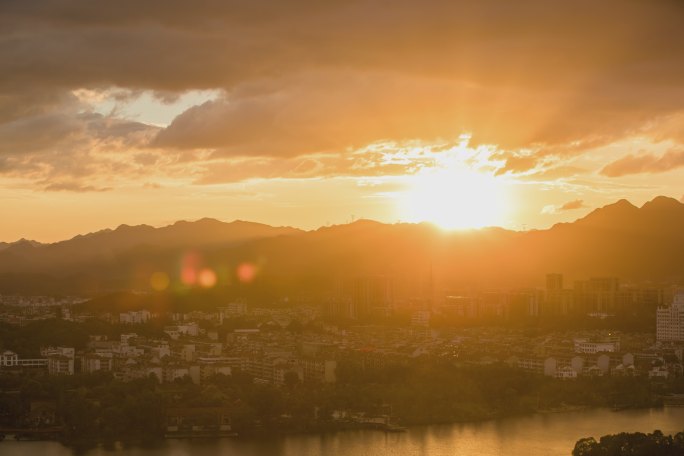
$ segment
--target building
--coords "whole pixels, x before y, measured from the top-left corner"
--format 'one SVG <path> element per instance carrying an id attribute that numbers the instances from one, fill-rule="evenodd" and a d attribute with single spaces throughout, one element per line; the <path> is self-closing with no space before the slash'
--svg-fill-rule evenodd
<path id="1" fill-rule="evenodd" d="M 110 353 L 109 356 L 102 354 L 94 354 L 90 353 L 83 356 L 81 362 L 81 373 L 93 373 L 99 371 L 112 371 L 114 365 L 113 358 Z"/>
<path id="2" fill-rule="evenodd" d="M 574 351 L 577 353 L 585 353 L 592 354 L 604 352 L 620 352 L 620 339 L 617 337 L 608 337 L 600 340 L 592 340 L 584 338 L 578 338 L 573 340 L 574 344 Z"/>
<path id="3" fill-rule="evenodd" d="M 223 307 L 218 307 L 219 324 L 223 324 L 224 320 L 235 316 L 239 316 L 247 314 L 247 304 L 243 302 L 237 301 L 239 302 L 230 302 L 227 306 Z"/>
<path id="4" fill-rule="evenodd" d="M 74 375 L 75 368 L 75 364 L 74 360 L 75 356 L 75 349 L 70 347 L 50 347 L 41 349 L 41 355 L 46 356 L 47 358 L 48 375 Z"/>
<path id="5" fill-rule="evenodd" d="M 528 372 L 548 376 L 555 377 L 557 372 L 558 363 L 556 359 L 552 357 L 543 358 L 541 357 L 531 357 L 529 358 L 520 358 L 517 362 L 517 367 Z"/>
<path id="6" fill-rule="evenodd" d="M 674 298 L 672 305 L 668 307 L 662 307 L 657 309 L 657 330 L 656 334 L 658 342 L 684 342 L 684 293 L 678 293 Z"/>
<path id="7" fill-rule="evenodd" d="M 546 276 L 546 282 L 545 299 L 542 313 L 546 316 L 551 316 L 555 317 L 562 316 L 566 316 L 570 314 L 574 311 L 574 294 L 572 290 L 563 289 L 563 274 L 553 273 Z"/>
<path id="8" fill-rule="evenodd" d="M 357 316 L 378 315 L 388 315 L 394 309 L 395 293 L 395 282 L 393 277 L 382 275 L 373 275 L 371 276 L 360 276 L 341 280 L 338 284 L 337 294 L 336 298 L 342 302 L 349 299 L 350 305 L 348 313 L 352 319 Z M 345 311 L 348 307 L 344 307 Z"/>
<path id="9" fill-rule="evenodd" d="M 203 357 L 198 359 L 198 363 L 200 370 L 200 382 L 202 383 L 209 378 L 216 375 L 223 375 L 228 376 L 232 375 L 232 371 L 236 364 L 233 358 L 213 357 Z M 237 365 L 239 367 L 239 359 Z"/>
<path id="10" fill-rule="evenodd" d="M 303 380 L 309 382 L 332 383 L 336 383 L 336 372 L 337 364 L 336 360 L 311 358 L 302 358 L 298 363 L 303 370 Z"/>
<path id="11" fill-rule="evenodd" d="M 131 311 L 119 314 L 119 322 L 122 324 L 141 324 L 146 322 L 150 319 L 151 315 L 149 311 L 145 310 L 139 311 Z"/>
<path id="12" fill-rule="evenodd" d="M 0 354 L 0 369 L 43 368 L 47 367 L 49 361 L 45 358 L 22 359 L 14 352 L 7 350 Z"/>
<path id="13" fill-rule="evenodd" d="M 430 311 L 424 310 L 419 310 L 412 313 L 411 318 L 411 325 L 414 326 L 425 327 L 429 327 L 431 315 Z"/>
<path id="14" fill-rule="evenodd" d="M 563 290 L 563 275 L 558 273 L 551 273 L 546 275 L 546 291 L 549 292 L 559 291 Z"/>
<path id="15" fill-rule="evenodd" d="M 478 315 L 478 306 L 475 298 L 471 296 L 453 295 L 451 296 L 446 296 L 440 310 L 443 314 L 451 316 L 472 319 L 476 318 Z"/>
<path id="16" fill-rule="evenodd" d="M 517 290 L 509 293 L 508 312 L 510 318 L 517 318 L 536 317 L 540 316 L 542 307 L 541 304 L 543 300 L 543 294 L 541 291 L 533 289 L 526 289 L 522 290 Z"/>
<path id="17" fill-rule="evenodd" d="M 74 375 L 74 359 L 64 355 L 54 354 L 56 355 L 51 355 L 47 358 L 48 366 L 48 373 L 51 375 Z"/>
<path id="18" fill-rule="evenodd" d="M 5 367 L 11 367 L 18 366 L 19 359 L 17 354 L 11 351 L 7 350 L 0 354 L 0 366 Z"/>

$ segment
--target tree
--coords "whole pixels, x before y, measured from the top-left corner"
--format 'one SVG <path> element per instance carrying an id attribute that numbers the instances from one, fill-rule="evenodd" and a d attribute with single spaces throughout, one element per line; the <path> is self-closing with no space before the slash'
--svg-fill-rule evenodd
<path id="1" fill-rule="evenodd" d="M 597 441 L 592 437 L 587 438 L 583 438 L 577 441 L 574 448 L 572 452 L 572 456 L 598 456 L 600 453 L 597 452 L 599 446 Z"/>

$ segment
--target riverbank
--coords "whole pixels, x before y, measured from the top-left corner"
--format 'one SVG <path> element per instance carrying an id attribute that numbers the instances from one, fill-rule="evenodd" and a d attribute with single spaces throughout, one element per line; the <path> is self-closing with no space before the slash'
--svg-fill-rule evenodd
<path id="1" fill-rule="evenodd" d="M 341 432 L 375 432 L 382 434 L 401 432 L 411 432 L 412 430 L 429 427 L 468 426 L 482 426 L 490 423 L 539 418 L 556 415 L 584 413 L 606 412 L 617 413 L 628 411 L 664 411 L 665 406 L 655 407 L 633 407 L 626 409 L 617 410 L 601 407 L 579 406 L 568 405 L 549 409 L 542 409 L 532 412 L 503 414 L 470 420 L 413 423 L 406 426 L 398 426 L 394 429 L 367 423 L 343 421 L 315 423 L 303 428 L 273 427 L 275 428 L 255 427 L 242 432 L 223 436 L 203 434 L 170 437 L 152 436 L 145 438 L 125 438 L 108 440 L 79 438 L 69 439 L 56 437 L 48 438 L 23 439 L 27 441 L 55 442 L 80 453 L 96 448 L 101 448 L 107 451 L 124 448 L 159 448 L 167 441 L 193 441 L 214 440 L 227 438 L 240 441 L 251 442 L 267 439 L 275 439 L 302 436 L 322 436 L 335 434 Z M 6 436 L 8 441 L 12 440 L 11 436 Z"/>
<path id="2" fill-rule="evenodd" d="M 117 444 L 110 446 L 98 445 L 89 449 L 67 447 L 55 442 L 21 442 L 7 441 L 0 443 L 0 452 L 4 456 L 145 456 L 175 455 L 180 456 L 213 456 L 221 454 L 235 456 L 375 456 L 410 456 L 418 454 L 433 456 L 452 456 L 456 454 L 472 456 L 538 456 L 569 455 L 578 439 L 591 436 L 595 437 L 622 432 L 653 432 L 656 428 L 667 434 L 675 434 L 684 428 L 684 409 L 652 408 L 614 412 L 609 409 L 590 409 L 563 413 L 537 414 L 478 422 L 419 426 L 410 426 L 406 433 L 390 434 L 368 430 L 350 430 L 250 438 L 246 436 L 237 439 L 193 440 L 164 440 L 152 446 Z"/>

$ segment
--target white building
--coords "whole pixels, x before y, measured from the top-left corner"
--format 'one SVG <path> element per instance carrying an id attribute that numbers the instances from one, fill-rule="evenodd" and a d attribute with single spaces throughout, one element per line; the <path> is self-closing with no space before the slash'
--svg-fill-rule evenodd
<path id="1" fill-rule="evenodd" d="M 567 379 L 576 379 L 578 375 L 578 373 L 570 366 L 564 366 L 557 369 L 555 374 L 555 378 L 566 380 Z"/>
<path id="2" fill-rule="evenodd" d="M 122 324 L 141 324 L 146 322 L 150 319 L 151 315 L 150 311 L 144 310 L 139 311 L 131 311 L 119 314 L 119 322 Z"/>
<path id="3" fill-rule="evenodd" d="M 19 362 L 18 355 L 11 351 L 4 351 L 0 356 L 0 366 L 5 367 L 11 367 L 18 366 Z"/>
<path id="4" fill-rule="evenodd" d="M 592 354 L 604 352 L 620 352 L 620 339 L 617 337 L 609 337 L 601 340 L 579 339 L 574 339 L 574 351 L 577 353 L 585 353 Z"/>
<path id="5" fill-rule="evenodd" d="M 74 375 L 74 359 L 63 355 L 56 354 L 48 356 L 48 373 L 51 375 Z"/>
<path id="6" fill-rule="evenodd" d="M 38 367 L 43 368 L 47 366 L 47 359 L 43 358 L 27 359 L 20 359 L 18 355 L 14 352 L 7 350 L 0 354 L 0 368 L 36 368 Z"/>
<path id="7" fill-rule="evenodd" d="M 91 373 L 99 371 L 112 371 L 114 366 L 113 359 L 112 355 L 88 354 L 82 358 L 81 365 L 81 371 L 84 373 Z"/>
<path id="8" fill-rule="evenodd" d="M 556 376 L 558 364 L 557 360 L 553 357 L 548 357 L 544 358 L 538 357 L 534 357 L 530 358 L 522 358 L 517 361 L 517 367 L 529 372 L 554 377 Z"/>
<path id="9" fill-rule="evenodd" d="M 71 347 L 42 347 L 40 350 L 41 356 L 50 357 L 48 356 L 58 355 L 65 356 L 69 358 L 73 359 L 75 355 L 75 349 Z"/>
<path id="10" fill-rule="evenodd" d="M 657 308 L 657 340 L 663 342 L 684 342 L 684 293 L 678 293 L 675 297 L 671 307 Z"/>
<path id="11" fill-rule="evenodd" d="M 48 373 L 51 375 L 74 375 L 74 367 L 75 349 L 70 347 L 50 347 L 41 349 L 41 355 L 46 356 L 47 358 Z"/>

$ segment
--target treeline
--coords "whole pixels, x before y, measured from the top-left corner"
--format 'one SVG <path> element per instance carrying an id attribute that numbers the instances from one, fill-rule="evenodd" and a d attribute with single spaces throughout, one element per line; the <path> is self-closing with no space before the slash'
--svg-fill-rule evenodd
<path id="1" fill-rule="evenodd" d="M 572 456 L 679 456 L 684 455 L 684 432 L 666 436 L 660 430 L 655 430 L 652 434 L 634 433 L 621 433 L 614 435 L 605 435 L 597 441 L 592 437 L 580 439 L 576 444 L 572 452 Z"/>
<path id="2" fill-rule="evenodd" d="M 460 366 L 434 359 L 415 359 L 411 363 L 397 362 L 378 367 L 360 356 L 338 361 L 338 382 L 334 384 L 302 384 L 296 375 L 286 377 L 284 387 L 257 383 L 247 373 L 235 372 L 230 376 L 214 376 L 195 386 L 188 378 L 160 385 L 154 376 L 123 384 L 108 373 L 64 377 L 0 375 L 0 417 L 6 425 L 21 426 L 32 401 L 51 401 L 55 404 L 58 423 L 63 424 L 65 441 L 142 441 L 162 438 L 165 427 L 165 410 L 169 407 L 228 407 L 234 431 L 240 434 L 314 431 L 354 427 L 354 422 L 348 417 L 361 413 L 368 415 L 390 414 L 395 422 L 403 424 L 425 424 L 480 420 L 580 406 L 650 406 L 656 404 L 656 393 L 647 379 L 606 377 L 563 382 L 502 366 Z"/>
<path id="3" fill-rule="evenodd" d="M 41 347 L 58 346 L 72 347 L 80 350 L 86 347 L 90 335 L 103 335 L 108 337 L 112 340 L 117 340 L 121 334 L 133 332 L 142 336 L 157 338 L 167 337 L 163 331 L 164 325 L 172 323 L 165 319 L 154 319 L 144 324 L 135 325 L 135 327 L 113 324 L 97 319 L 92 319 L 82 323 L 58 319 L 37 320 L 24 326 L 12 325 L 0 322 L 0 348 L 15 351 L 22 357 L 38 357 Z"/>
<path id="4" fill-rule="evenodd" d="M 543 376 L 530 374 L 501 364 L 457 366 L 449 362 L 436 359 L 416 359 L 407 364 L 400 363 L 377 367 L 369 367 L 367 362 L 348 360 L 339 364 L 334 396 L 354 408 L 366 408 L 374 404 L 391 404 L 394 413 L 407 424 L 420 424 L 489 419 L 541 411 L 580 407 L 649 407 L 658 404 L 657 394 L 659 386 L 652 385 L 646 378 L 634 377 L 615 377 L 581 378 L 571 381 L 561 381 Z M 662 386 L 669 389 L 672 385 Z"/>

